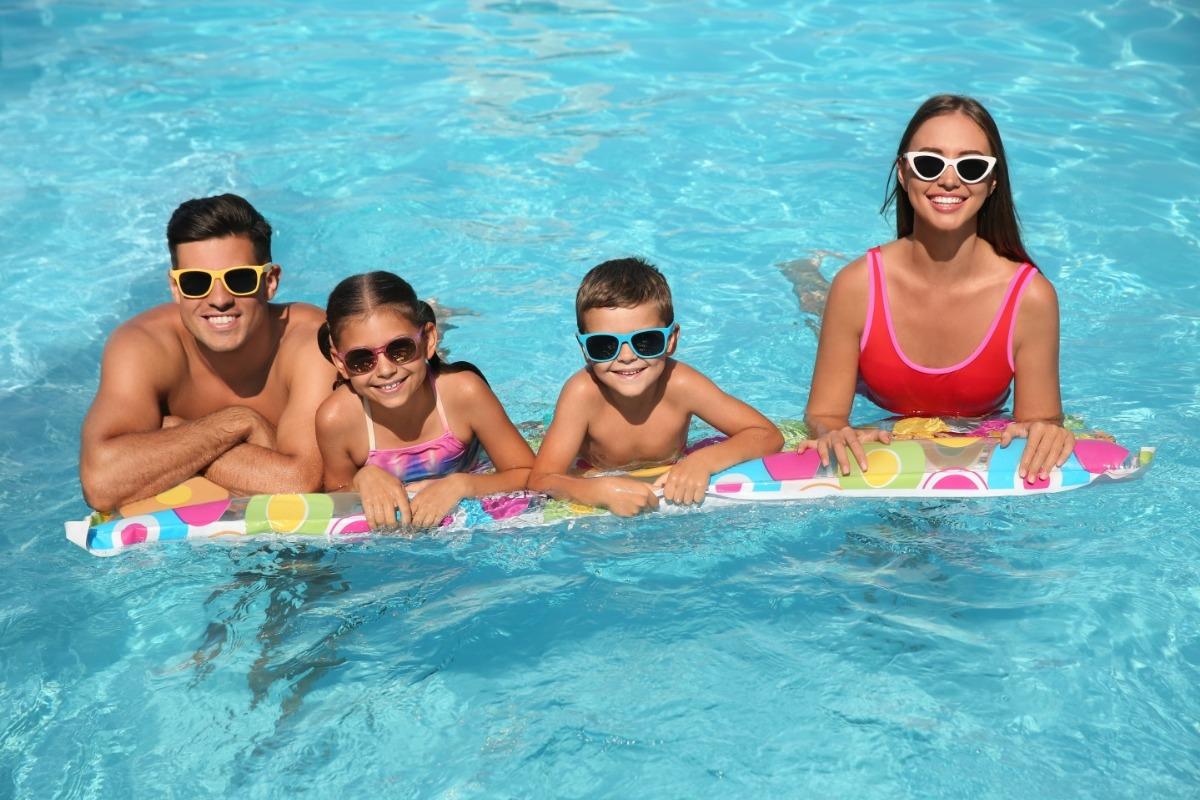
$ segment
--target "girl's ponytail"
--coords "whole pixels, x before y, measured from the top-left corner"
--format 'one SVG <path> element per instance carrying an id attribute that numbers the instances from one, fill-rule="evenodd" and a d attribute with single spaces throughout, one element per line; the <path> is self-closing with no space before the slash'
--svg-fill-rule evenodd
<path id="1" fill-rule="evenodd" d="M 425 301 L 421 300 L 417 302 L 416 313 L 416 325 L 423 328 L 426 324 L 433 325 L 436 330 L 437 323 L 436 315 L 431 305 Z M 444 366 L 439 354 L 436 351 L 428 360 L 429 367 L 435 371 L 439 371 Z"/>

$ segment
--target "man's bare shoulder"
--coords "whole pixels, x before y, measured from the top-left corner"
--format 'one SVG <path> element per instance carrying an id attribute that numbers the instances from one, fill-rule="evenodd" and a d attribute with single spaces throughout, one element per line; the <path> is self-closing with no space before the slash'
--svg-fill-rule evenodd
<path id="1" fill-rule="evenodd" d="M 106 348 L 106 357 L 123 360 L 127 357 L 153 358 L 156 369 L 171 364 L 182 364 L 186 358 L 181 339 L 182 328 L 177 307 L 169 303 L 160 305 L 142 312 L 119 325 L 110 335 Z"/>
<path id="2" fill-rule="evenodd" d="M 276 307 L 282 326 L 282 331 L 279 349 L 279 356 L 289 373 L 310 375 L 317 379 L 332 381 L 335 371 L 333 366 L 322 354 L 318 345 L 318 332 L 325 319 L 325 313 L 320 309 L 307 303 L 291 303 Z"/>

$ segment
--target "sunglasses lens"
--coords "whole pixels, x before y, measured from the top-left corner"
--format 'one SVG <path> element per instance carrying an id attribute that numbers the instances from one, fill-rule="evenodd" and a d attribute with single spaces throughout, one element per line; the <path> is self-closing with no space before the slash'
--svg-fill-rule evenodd
<path id="1" fill-rule="evenodd" d="M 667 339 L 661 330 L 645 330 L 636 333 L 630 340 L 633 348 L 637 355 L 644 358 L 657 358 L 665 353 Z"/>
<path id="2" fill-rule="evenodd" d="M 389 360 L 396 364 L 403 364 L 407 363 L 415 358 L 417 353 L 417 344 L 413 339 L 406 337 L 402 337 L 394 340 L 387 345 L 385 353 Z"/>
<path id="3" fill-rule="evenodd" d="M 211 290 L 213 278 L 208 273 L 199 271 L 184 271 L 178 275 L 178 284 L 180 291 L 185 297 L 194 298 L 199 298 L 207 296 Z"/>
<path id="4" fill-rule="evenodd" d="M 989 164 L 986 160 L 979 158 L 968 158 L 960 161 L 956 167 L 959 176 L 964 182 L 973 183 L 980 181 L 986 176 L 990 168 Z"/>
<path id="5" fill-rule="evenodd" d="M 223 279 L 226 287 L 231 294 L 242 296 L 254 294 L 257 290 L 259 283 L 259 276 L 257 271 L 248 267 L 229 270 L 224 275 Z"/>
<path id="6" fill-rule="evenodd" d="M 922 154 L 916 156 L 911 159 L 911 164 L 915 172 L 920 179 L 927 181 L 933 180 L 940 176 L 946 165 L 945 161 L 936 155 Z"/>
<path id="7" fill-rule="evenodd" d="M 585 347 L 589 359 L 599 362 L 611 361 L 617 356 L 619 348 L 619 340 L 614 336 L 603 334 L 590 336 L 586 341 Z"/>
<path id="8" fill-rule="evenodd" d="M 371 351 L 364 348 L 351 350 L 344 355 L 344 361 L 346 368 L 351 374 L 360 375 L 371 372 L 375 368 L 376 362 L 376 355 Z"/>

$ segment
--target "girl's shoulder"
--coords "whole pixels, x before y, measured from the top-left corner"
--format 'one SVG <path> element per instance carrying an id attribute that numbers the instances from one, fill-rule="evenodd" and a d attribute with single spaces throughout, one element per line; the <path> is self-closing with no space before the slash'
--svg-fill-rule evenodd
<path id="1" fill-rule="evenodd" d="M 361 401 L 357 395 L 352 392 L 348 385 L 344 384 L 333 391 L 319 406 L 316 413 L 316 425 L 319 434 L 331 434 L 349 430 L 354 426 L 360 427 L 364 415 Z"/>

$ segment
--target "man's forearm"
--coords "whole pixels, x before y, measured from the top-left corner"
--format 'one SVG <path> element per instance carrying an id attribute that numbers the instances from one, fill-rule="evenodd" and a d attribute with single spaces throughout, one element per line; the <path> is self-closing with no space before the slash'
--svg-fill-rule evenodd
<path id="1" fill-rule="evenodd" d="M 203 473 L 208 479 L 234 492 L 242 494 L 267 494 L 300 493 L 319 491 L 321 482 L 321 467 L 319 459 L 306 459 L 281 453 L 251 443 L 242 443 L 228 450 L 212 461 Z"/>
<path id="2" fill-rule="evenodd" d="M 85 450 L 81 455 L 81 481 L 85 499 L 92 508 L 108 511 L 135 500 L 153 496 L 201 472 L 224 453 L 244 441 L 253 429 L 253 412 L 246 409 L 230 408 L 167 429 L 120 435 Z"/>

